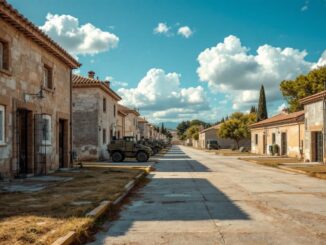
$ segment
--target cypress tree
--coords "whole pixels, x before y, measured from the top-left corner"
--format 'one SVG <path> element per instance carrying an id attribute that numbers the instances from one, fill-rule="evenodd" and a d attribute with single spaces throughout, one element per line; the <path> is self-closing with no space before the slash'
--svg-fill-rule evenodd
<path id="1" fill-rule="evenodd" d="M 252 106 L 250 110 L 250 113 L 256 113 L 257 111 L 256 107 L 254 106 Z"/>
<path id="2" fill-rule="evenodd" d="M 264 87 L 262 84 L 260 91 L 259 101 L 258 105 L 257 118 L 257 122 L 264 120 L 268 118 L 266 102 L 266 100 Z"/>

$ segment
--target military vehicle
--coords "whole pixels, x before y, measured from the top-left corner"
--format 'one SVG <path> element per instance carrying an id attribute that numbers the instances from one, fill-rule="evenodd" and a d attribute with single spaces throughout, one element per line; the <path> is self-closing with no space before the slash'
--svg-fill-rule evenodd
<path id="1" fill-rule="evenodd" d="M 125 137 L 122 139 L 118 139 L 112 140 L 112 142 L 107 146 L 108 152 L 109 152 L 113 162 L 122 162 L 127 157 L 132 158 L 136 158 L 138 162 L 147 162 L 152 153 L 152 151 L 150 147 L 137 143 L 134 137 Z"/>

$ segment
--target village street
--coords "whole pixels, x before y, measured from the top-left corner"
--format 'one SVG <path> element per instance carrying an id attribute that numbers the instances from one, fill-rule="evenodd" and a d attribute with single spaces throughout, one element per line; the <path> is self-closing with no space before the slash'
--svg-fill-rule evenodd
<path id="1" fill-rule="evenodd" d="M 326 236 L 326 181 L 299 174 L 289 173 L 276 169 L 253 164 L 239 160 L 234 157 L 224 157 L 187 147 L 181 146 L 173 146 L 167 154 L 156 165 L 156 171 L 149 176 L 150 182 L 131 196 L 131 202 L 123 207 L 118 219 L 113 222 L 107 222 L 104 226 L 104 231 L 99 232 L 96 236 L 96 240 L 93 244 L 325 244 Z"/>

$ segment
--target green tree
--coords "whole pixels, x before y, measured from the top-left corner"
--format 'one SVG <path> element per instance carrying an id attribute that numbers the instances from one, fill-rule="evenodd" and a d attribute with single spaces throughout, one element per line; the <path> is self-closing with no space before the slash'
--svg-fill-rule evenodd
<path id="1" fill-rule="evenodd" d="M 259 101 L 258 106 L 257 117 L 257 121 L 261 121 L 266 119 L 268 118 L 266 102 L 266 99 L 264 87 L 262 84 L 260 91 Z"/>
<path id="2" fill-rule="evenodd" d="M 303 98 L 314 94 L 320 92 L 324 90 L 324 84 L 326 81 L 326 66 L 317 68 L 311 71 L 307 74 L 298 76 L 295 80 L 286 80 L 282 81 L 280 85 L 280 89 L 284 98 L 285 98 L 288 103 L 289 107 L 289 111 L 292 112 L 303 110 L 303 106 L 298 101 Z"/>
<path id="3" fill-rule="evenodd" d="M 250 138 L 250 134 L 249 125 L 255 122 L 256 120 L 256 114 L 252 113 L 248 114 L 244 114 L 240 112 L 234 112 L 230 117 L 230 118 L 223 123 L 222 124 L 218 132 L 220 137 L 225 138 L 230 138 L 234 140 L 236 144 L 237 148 L 239 148 L 239 144 L 240 140 L 248 138 Z"/>
<path id="4" fill-rule="evenodd" d="M 193 125 L 187 129 L 186 133 L 186 137 L 189 139 L 191 139 L 198 140 L 199 138 L 200 125 L 195 125 L 197 124 Z"/>
<path id="5" fill-rule="evenodd" d="M 250 110 L 250 113 L 257 113 L 257 110 L 255 106 L 252 106 Z"/>

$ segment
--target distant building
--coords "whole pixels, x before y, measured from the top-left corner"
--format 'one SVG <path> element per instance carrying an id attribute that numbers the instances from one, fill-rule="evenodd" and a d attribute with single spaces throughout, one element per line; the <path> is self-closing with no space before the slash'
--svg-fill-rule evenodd
<path id="1" fill-rule="evenodd" d="M 125 136 L 134 136 L 136 140 L 139 140 L 140 138 L 140 131 L 138 125 L 138 117 L 140 116 L 139 112 L 135 109 L 131 109 L 127 107 L 120 104 L 118 104 L 118 110 L 125 114 L 126 114 L 125 119 Z"/>
<path id="2" fill-rule="evenodd" d="M 117 139 L 122 139 L 125 135 L 125 119 L 127 115 L 127 113 L 124 113 L 122 109 L 118 107 L 118 111 L 117 124 L 117 130 L 116 135 Z"/>
<path id="3" fill-rule="evenodd" d="M 59 168 L 71 167 L 71 75 L 72 69 L 78 68 L 80 64 L 62 48 L 5 1 L 0 1 L 0 124 L 0 179 L 5 178 L 22 177 L 46 174 Z"/>
<path id="4" fill-rule="evenodd" d="M 112 90 L 108 81 L 101 81 L 95 78 L 95 73 L 90 71 L 87 78 L 79 75 L 73 75 L 73 145 L 79 159 L 82 160 L 92 160 L 105 159 L 109 158 L 107 150 L 107 144 L 111 142 L 112 137 L 116 136 L 118 112 L 118 102 L 122 98 Z"/>
<path id="5" fill-rule="evenodd" d="M 150 125 L 148 121 L 143 117 L 138 117 L 138 125 L 140 132 L 140 138 L 149 139 L 150 139 Z"/>
<path id="6" fill-rule="evenodd" d="M 325 155 L 325 140 L 323 136 L 324 132 L 323 132 L 325 125 L 325 109 L 323 106 L 326 96 L 326 91 L 324 91 L 307 97 L 300 100 L 300 103 L 304 105 L 305 119 L 304 147 L 304 158 L 306 161 L 317 162 L 326 162 Z"/>
<path id="7" fill-rule="evenodd" d="M 262 121 L 250 125 L 251 133 L 251 149 L 252 153 L 267 155 L 271 155 L 270 146 L 273 145 L 277 145 L 279 149 L 279 155 L 284 156 L 295 157 L 299 159 L 303 157 L 304 141 L 304 136 L 305 132 L 304 127 L 304 111 L 295 112 L 290 114 L 284 111 L 277 115 Z"/>
<path id="8" fill-rule="evenodd" d="M 199 147 L 204 149 L 208 149 L 208 145 L 212 142 L 217 142 L 220 148 L 224 149 L 233 148 L 235 145 L 235 141 L 232 139 L 225 139 L 218 136 L 218 130 L 220 129 L 221 125 L 222 124 L 219 124 L 202 130 L 199 134 Z M 239 146 L 247 146 L 248 144 L 248 140 L 242 140 L 239 142 Z"/>

